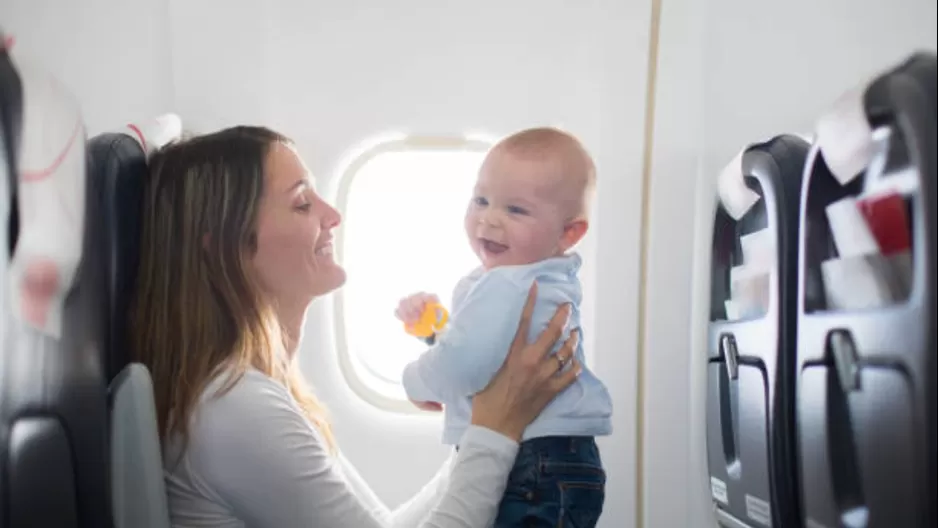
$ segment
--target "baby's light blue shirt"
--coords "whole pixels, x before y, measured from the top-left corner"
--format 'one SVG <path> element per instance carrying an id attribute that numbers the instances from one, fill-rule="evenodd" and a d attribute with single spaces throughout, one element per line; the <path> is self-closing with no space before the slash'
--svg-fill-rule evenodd
<path id="1" fill-rule="evenodd" d="M 582 366 L 582 372 L 575 383 L 556 397 L 526 429 L 522 440 L 546 436 L 597 436 L 611 434 L 612 403 L 606 387 L 586 365 L 583 349 L 583 332 L 580 326 L 580 307 L 582 289 L 577 275 L 581 265 L 580 255 L 574 253 L 526 265 L 498 267 L 488 271 L 478 268 L 461 280 L 454 289 L 451 315 L 446 329 L 438 335 L 434 345 L 405 367 L 402 383 L 409 398 L 415 401 L 432 401 L 444 404 L 443 444 L 455 445 L 470 423 L 472 395 L 483 389 L 501 366 L 513 340 L 531 284 L 536 280 L 538 284 L 537 301 L 532 315 L 529 340 L 535 339 L 545 328 L 560 305 L 570 303 L 572 308 L 568 325 L 553 352 L 559 349 L 572 330 L 580 328 L 580 341 L 575 353 Z"/>

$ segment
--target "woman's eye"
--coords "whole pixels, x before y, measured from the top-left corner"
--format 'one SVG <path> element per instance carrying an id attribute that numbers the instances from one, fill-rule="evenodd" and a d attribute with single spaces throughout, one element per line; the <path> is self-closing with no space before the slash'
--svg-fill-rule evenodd
<path id="1" fill-rule="evenodd" d="M 298 209 L 304 211 L 309 211 L 311 208 L 312 204 L 307 202 L 308 203 L 303 203 L 297 206 Z"/>

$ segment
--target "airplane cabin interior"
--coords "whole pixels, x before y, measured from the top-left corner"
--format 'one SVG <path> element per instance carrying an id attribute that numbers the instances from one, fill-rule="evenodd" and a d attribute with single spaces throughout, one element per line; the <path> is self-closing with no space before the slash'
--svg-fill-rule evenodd
<path id="1" fill-rule="evenodd" d="M 611 407 L 610 432 L 595 436 L 602 463 L 602 504 L 588 525 L 603 528 L 921 528 L 938 526 L 938 335 L 938 113 L 936 44 L 938 9 L 932 0 L 643 0 L 311 1 L 283 0 L 0 0 L 0 221 L 0 435 L 0 528 L 161 528 L 195 526 L 177 517 L 153 372 L 137 356 L 131 336 L 152 158 L 171 144 L 239 125 L 265 126 L 291 139 L 323 203 L 338 214 L 327 255 L 345 270 L 345 284 L 309 304 L 294 361 L 325 409 L 342 456 L 388 510 L 407 504 L 460 449 L 440 440 L 459 406 L 443 404 L 445 415 L 415 405 L 406 379 L 417 360 L 440 346 L 432 337 L 470 312 L 455 309 L 461 280 L 491 252 L 466 243 L 467 210 L 491 154 L 512 133 L 547 126 L 577 138 L 595 165 L 595 189 L 584 237 L 577 242 L 581 362 L 602 384 Z M 394 316 L 400 298 L 415 292 L 434 292 L 441 301 L 420 336 Z M 493 526 L 576 526 L 577 484 L 561 484 L 561 521 Z M 410 528 L 475 527 L 467 514 Z M 275 433 L 255 427 L 258 446 Z"/>

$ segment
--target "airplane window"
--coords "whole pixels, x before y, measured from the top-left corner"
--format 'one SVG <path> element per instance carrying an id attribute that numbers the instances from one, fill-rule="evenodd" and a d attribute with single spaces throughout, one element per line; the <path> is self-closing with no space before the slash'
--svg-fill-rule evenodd
<path id="1" fill-rule="evenodd" d="M 385 409 L 405 412 L 416 409 L 408 402 L 400 382 L 403 368 L 427 346 L 405 332 L 401 323 L 393 313 L 401 297 L 420 291 L 436 293 L 444 304 L 449 306 L 452 289 L 461 277 L 477 265 L 477 260 L 468 245 L 463 226 L 464 213 L 470 199 L 478 168 L 489 145 L 480 141 L 429 141 L 401 140 L 373 149 L 357 159 L 343 177 L 337 202 L 344 218 L 337 240 L 337 257 L 348 272 L 348 281 L 335 297 L 338 352 L 343 373 L 350 386 L 367 401 Z"/>

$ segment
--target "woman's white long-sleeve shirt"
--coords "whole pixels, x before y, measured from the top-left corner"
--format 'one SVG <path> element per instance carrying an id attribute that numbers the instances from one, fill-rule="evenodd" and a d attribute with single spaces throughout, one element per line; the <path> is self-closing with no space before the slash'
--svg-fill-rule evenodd
<path id="1" fill-rule="evenodd" d="M 321 435 L 305 417 L 286 388 L 257 370 L 249 370 L 226 394 L 212 397 L 224 376 L 209 385 L 194 412 L 188 444 L 183 452 L 179 440 L 168 443 L 163 453 L 171 520 L 174 527 L 253 528 L 486 528 L 492 524 L 518 449 L 517 443 L 491 430 L 473 426 L 463 436 L 458 454 L 448 460 L 430 482 L 416 496 L 392 512 L 375 495 L 345 457 L 331 455 Z"/>

